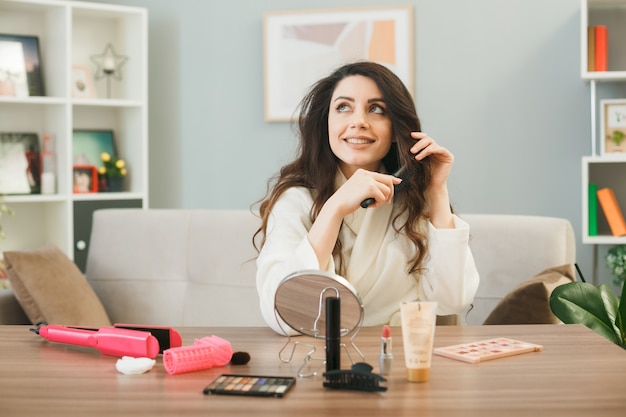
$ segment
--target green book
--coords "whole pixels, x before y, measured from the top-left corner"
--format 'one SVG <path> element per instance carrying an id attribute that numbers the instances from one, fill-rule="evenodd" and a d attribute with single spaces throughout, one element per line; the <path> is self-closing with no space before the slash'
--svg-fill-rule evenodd
<path id="1" fill-rule="evenodd" d="M 597 184 L 589 183 L 588 188 L 588 236 L 597 236 L 598 232 L 597 228 L 597 224 L 598 220 L 597 215 L 598 202 L 597 195 Z"/>

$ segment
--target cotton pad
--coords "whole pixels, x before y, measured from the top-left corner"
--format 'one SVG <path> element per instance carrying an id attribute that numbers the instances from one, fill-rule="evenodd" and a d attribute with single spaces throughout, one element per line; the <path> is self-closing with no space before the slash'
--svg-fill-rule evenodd
<path id="1" fill-rule="evenodd" d="M 116 364 L 116 368 L 119 372 L 127 375 L 136 374 L 141 374 L 146 372 L 150 370 L 155 365 L 156 361 L 152 359 L 145 357 L 136 358 L 128 356 L 125 356 L 118 360 Z"/>

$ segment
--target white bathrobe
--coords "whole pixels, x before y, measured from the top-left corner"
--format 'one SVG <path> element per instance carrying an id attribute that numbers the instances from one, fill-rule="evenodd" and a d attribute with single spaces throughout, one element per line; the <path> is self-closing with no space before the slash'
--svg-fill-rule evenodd
<path id="1" fill-rule="evenodd" d="M 469 247 L 469 225 L 458 217 L 454 215 L 455 229 L 435 229 L 430 222 L 426 225 L 428 232 L 429 253 L 423 265 L 426 269 L 423 274 L 407 274 L 407 263 L 415 251 L 414 244 L 404 235 L 398 235 L 391 225 L 393 205 L 386 204 L 378 208 L 360 209 L 345 218 L 340 233 L 347 272 L 344 277 L 354 286 L 363 303 L 364 309 L 363 326 L 370 326 L 386 324 L 400 325 L 400 303 L 417 300 L 438 302 L 437 314 L 443 315 L 460 313 L 473 301 L 480 279 Z M 309 190 L 302 188 L 290 188 L 277 201 L 268 220 L 266 241 L 257 259 L 257 285 L 263 317 L 270 327 L 282 335 L 287 326 L 278 324 L 274 308 L 274 296 L 279 285 L 285 277 L 297 271 L 320 269 L 317 257 L 307 237 L 312 224 L 308 217 L 313 200 Z M 336 260 L 331 259 L 327 271 L 335 274 Z"/>

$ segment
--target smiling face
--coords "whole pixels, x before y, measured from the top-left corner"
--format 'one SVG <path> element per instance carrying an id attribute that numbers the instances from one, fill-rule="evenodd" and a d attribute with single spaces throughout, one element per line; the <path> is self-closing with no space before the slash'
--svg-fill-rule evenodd
<path id="1" fill-rule="evenodd" d="M 379 168 L 380 162 L 389 151 L 392 141 L 392 123 L 387 114 L 387 108 L 381 92 L 376 83 L 370 78 L 359 75 L 353 75 L 345 78 L 338 83 L 332 95 L 328 119 L 329 142 L 332 152 L 340 161 L 338 165 L 347 179 L 359 168 L 375 171 Z"/>

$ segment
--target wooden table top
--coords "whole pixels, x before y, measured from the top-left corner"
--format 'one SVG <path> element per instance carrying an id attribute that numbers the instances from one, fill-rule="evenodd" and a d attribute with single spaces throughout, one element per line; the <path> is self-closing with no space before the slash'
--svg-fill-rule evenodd
<path id="1" fill-rule="evenodd" d="M 160 355 L 153 370 L 141 375 L 123 375 L 115 369 L 116 357 L 102 355 L 94 349 L 51 343 L 29 331 L 29 326 L 0 326 L 0 416 L 124 416 L 128 415 L 217 416 L 235 415 L 274 416 L 370 416 L 374 415 L 453 416 L 624 416 L 626 412 L 626 352 L 583 326 L 571 325 L 520 325 L 516 326 L 441 326 L 436 329 L 434 347 L 471 342 L 496 337 L 506 337 L 542 345 L 544 350 L 475 364 L 471 364 L 433 355 L 430 381 L 426 383 L 407 382 L 400 328 L 392 328 L 394 361 L 385 392 L 370 392 L 324 389 L 322 375 L 300 378 L 284 398 L 264 398 L 217 395 L 205 396 L 202 391 L 207 384 L 222 373 L 283 376 L 296 376 L 306 352 L 298 348 L 292 362 L 284 363 L 279 358 L 279 352 L 287 340 L 266 328 L 177 328 L 183 337 L 183 345 L 191 345 L 196 338 L 215 335 L 230 341 L 235 351 L 248 351 L 252 358 L 247 365 L 234 365 L 175 375 L 166 373 Z M 381 327 L 361 329 L 355 343 L 378 373 Z M 347 357 L 342 355 L 342 368 L 349 368 Z M 309 337 L 298 337 L 290 340 L 311 341 Z M 323 357 L 323 343 L 316 342 L 320 347 Z"/>

